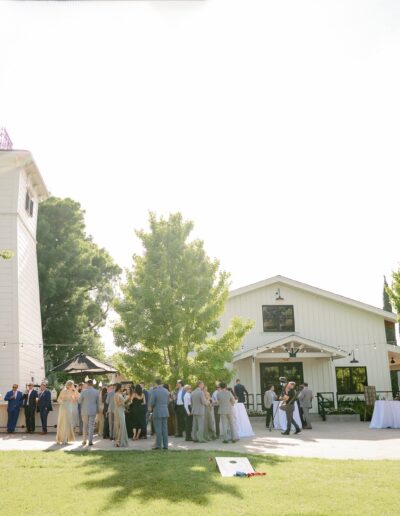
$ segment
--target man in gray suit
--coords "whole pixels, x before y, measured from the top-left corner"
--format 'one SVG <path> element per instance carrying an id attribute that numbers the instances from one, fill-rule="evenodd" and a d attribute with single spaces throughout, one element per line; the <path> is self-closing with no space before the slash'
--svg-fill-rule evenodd
<path id="1" fill-rule="evenodd" d="M 161 445 L 164 450 L 168 450 L 168 421 L 169 413 L 168 406 L 170 394 L 168 390 L 163 387 L 161 379 L 156 379 L 156 387 L 151 391 L 150 402 L 150 409 L 152 413 L 152 419 L 156 435 L 156 444 L 152 449 L 161 449 Z"/>
<path id="2" fill-rule="evenodd" d="M 266 409 L 266 427 L 269 428 L 272 421 L 272 427 L 274 423 L 273 420 L 273 404 L 277 399 L 277 397 L 275 393 L 275 389 L 274 384 L 270 385 L 268 390 L 265 391 L 264 398 L 264 405 Z"/>
<path id="3" fill-rule="evenodd" d="M 114 420 L 115 402 L 114 398 L 115 394 L 114 385 L 110 385 L 109 388 L 106 399 L 107 410 L 107 414 L 109 425 L 109 436 L 112 441 L 114 438 Z"/>
<path id="4" fill-rule="evenodd" d="M 303 416 L 305 421 L 305 426 L 302 427 L 305 429 L 312 429 L 311 421 L 309 411 L 312 406 L 313 393 L 308 387 L 308 383 L 304 382 L 303 384 L 303 388 L 298 395 L 299 404 L 303 412 Z"/>
<path id="5" fill-rule="evenodd" d="M 197 381 L 197 387 L 191 394 L 191 402 L 193 419 L 192 432 L 192 438 L 194 442 L 199 442 L 203 443 L 206 442 L 204 438 L 205 412 L 205 407 L 207 403 L 204 392 L 204 388 L 205 386 L 203 381 Z"/>
<path id="6" fill-rule="evenodd" d="M 97 390 L 93 387 L 93 381 L 88 379 L 86 389 L 82 391 L 79 397 L 79 402 L 81 409 L 81 413 L 83 424 L 83 440 L 82 444 L 85 445 L 86 444 L 87 436 L 89 437 L 89 446 L 93 445 L 93 437 L 96 414 L 97 414 L 99 407 L 99 394 Z"/>
<path id="7" fill-rule="evenodd" d="M 233 443 L 238 441 L 239 439 L 233 417 L 233 406 L 235 403 L 235 399 L 231 392 L 227 390 L 227 384 L 221 381 L 220 386 L 221 390 L 216 394 L 219 409 L 218 407 L 222 429 L 223 439 L 223 443 L 228 443 L 230 436 Z"/>

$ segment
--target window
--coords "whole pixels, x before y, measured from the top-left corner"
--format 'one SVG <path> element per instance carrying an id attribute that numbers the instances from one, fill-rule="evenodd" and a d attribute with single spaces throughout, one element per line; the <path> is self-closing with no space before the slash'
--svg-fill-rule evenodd
<path id="1" fill-rule="evenodd" d="M 263 332 L 290 332 L 295 331 L 293 305 L 262 305 L 263 323 Z"/>
<path id="2" fill-rule="evenodd" d="M 33 217 L 34 206 L 34 202 L 31 198 L 29 193 L 27 190 L 25 200 L 25 209 L 29 216 Z"/>
<path id="3" fill-rule="evenodd" d="M 391 322 L 387 321 L 385 321 L 385 326 L 386 340 L 387 344 L 396 345 L 396 343 L 395 324 Z"/>
<path id="4" fill-rule="evenodd" d="M 336 372 L 337 394 L 360 394 L 364 393 L 364 386 L 367 385 L 367 372 L 366 367 L 336 367 Z"/>

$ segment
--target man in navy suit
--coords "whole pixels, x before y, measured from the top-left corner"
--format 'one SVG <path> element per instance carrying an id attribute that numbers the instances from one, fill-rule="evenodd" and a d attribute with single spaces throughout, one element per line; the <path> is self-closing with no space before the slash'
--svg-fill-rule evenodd
<path id="1" fill-rule="evenodd" d="M 40 387 L 40 391 L 38 396 L 37 405 L 37 410 L 40 414 L 42 429 L 41 435 L 47 435 L 47 419 L 49 411 L 52 411 L 51 392 L 47 389 L 47 385 L 43 382 Z"/>
<path id="2" fill-rule="evenodd" d="M 18 390 L 18 385 L 14 384 L 11 391 L 8 391 L 4 399 L 6 401 L 8 401 L 8 406 L 7 410 L 8 414 L 7 429 L 7 433 L 14 433 L 17 422 L 19 415 L 20 407 L 22 406 L 23 398 L 22 392 Z"/>
<path id="3" fill-rule="evenodd" d="M 30 433 L 34 433 L 35 429 L 35 424 L 36 406 L 38 395 L 37 391 L 34 388 L 34 384 L 31 382 L 27 384 L 27 389 L 23 396 L 23 406 L 25 411 L 26 425 L 26 432 Z"/>

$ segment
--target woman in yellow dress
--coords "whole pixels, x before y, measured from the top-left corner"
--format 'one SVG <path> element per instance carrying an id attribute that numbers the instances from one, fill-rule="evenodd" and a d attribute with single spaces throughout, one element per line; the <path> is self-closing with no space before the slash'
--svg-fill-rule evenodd
<path id="1" fill-rule="evenodd" d="M 75 423 L 74 417 L 76 406 L 79 397 L 79 393 L 76 391 L 73 380 L 68 380 L 60 393 L 58 399 L 59 407 L 59 411 L 57 425 L 57 431 L 56 440 L 57 444 L 68 444 L 69 441 L 75 441 L 74 429 Z"/>
<path id="2" fill-rule="evenodd" d="M 121 391 L 122 387 L 120 383 L 117 383 L 115 387 L 115 392 L 114 399 L 115 403 L 114 418 L 114 427 L 115 447 L 128 447 L 128 438 L 125 419 L 125 400 L 123 395 Z"/>

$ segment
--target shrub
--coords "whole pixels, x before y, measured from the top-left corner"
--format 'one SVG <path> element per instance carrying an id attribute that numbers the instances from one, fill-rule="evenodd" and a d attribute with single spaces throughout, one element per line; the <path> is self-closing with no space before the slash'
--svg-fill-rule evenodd
<path id="1" fill-rule="evenodd" d="M 343 406 L 345 407 L 340 407 L 337 409 L 332 408 L 328 409 L 325 411 L 327 415 L 342 415 L 353 414 L 357 414 L 358 412 L 351 407 L 349 407 Z"/>

